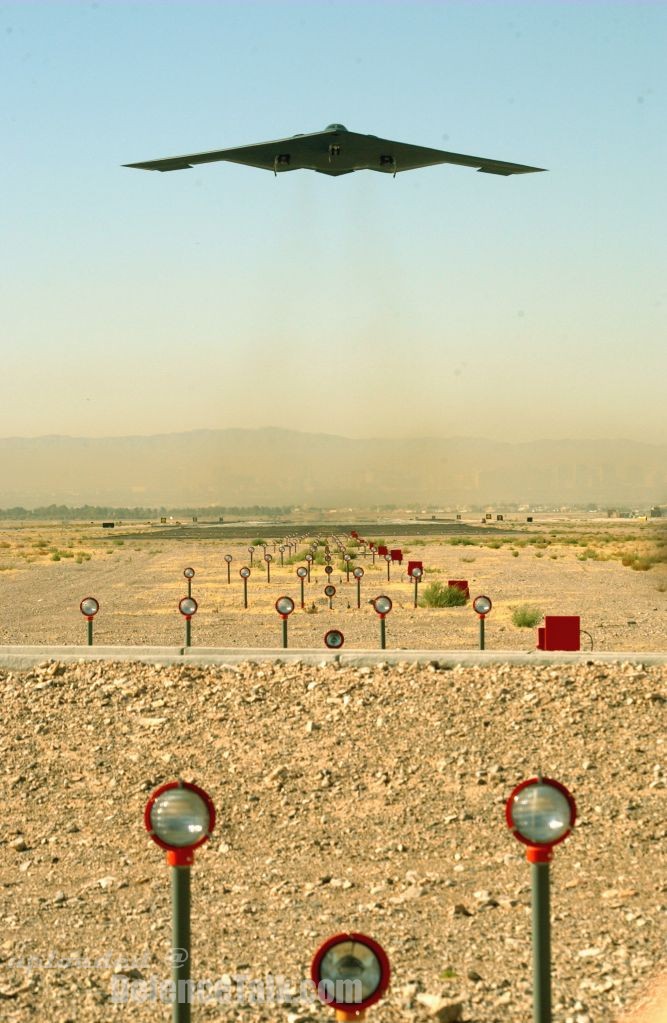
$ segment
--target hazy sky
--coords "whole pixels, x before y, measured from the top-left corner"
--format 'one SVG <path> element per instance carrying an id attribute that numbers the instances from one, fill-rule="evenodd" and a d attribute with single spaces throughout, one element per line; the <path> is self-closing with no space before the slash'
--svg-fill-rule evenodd
<path id="1" fill-rule="evenodd" d="M 3 378 L 0 435 L 153 433 L 194 428 L 281 426 L 354 436 L 485 435 L 507 440 L 575 437 L 665 440 L 666 319 L 667 7 L 664 3 L 344 2 L 0 2 L 0 321 Z M 279 176 L 222 162 L 168 175 L 123 169 L 127 162 L 261 141 L 321 129 L 333 121 L 386 138 L 546 167 L 549 173 L 503 178 L 448 165 L 392 176 L 362 172 L 337 179 L 302 171 Z"/>

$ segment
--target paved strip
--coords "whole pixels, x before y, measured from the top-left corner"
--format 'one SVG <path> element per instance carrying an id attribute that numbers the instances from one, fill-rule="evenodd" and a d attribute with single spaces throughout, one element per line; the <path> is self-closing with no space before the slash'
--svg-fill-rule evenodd
<path id="1" fill-rule="evenodd" d="M 526 665 L 547 665 L 591 663 L 617 664 L 630 663 L 645 665 L 667 664 L 667 653 L 634 651 L 602 652 L 556 652 L 533 651 L 525 652 L 494 650 L 358 650 L 339 652 L 317 649 L 222 648 L 121 646 L 0 646 L 0 667 L 18 669 L 30 668 L 48 661 L 74 663 L 83 661 L 136 662 L 159 664 L 234 665 L 245 662 L 304 663 L 308 664 L 335 663 L 352 667 L 407 663 L 436 663 L 445 667 L 499 664 Z"/>

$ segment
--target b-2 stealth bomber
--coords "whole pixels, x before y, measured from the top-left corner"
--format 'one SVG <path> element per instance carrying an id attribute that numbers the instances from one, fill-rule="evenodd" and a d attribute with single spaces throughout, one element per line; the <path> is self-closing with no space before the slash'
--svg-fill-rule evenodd
<path id="1" fill-rule="evenodd" d="M 333 123 L 320 132 L 295 135 L 289 138 L 232 148 L 140 162 L 124 165 L 133 168 L 165 172 L 192 168 L 196 165 L 220 161 L 227 161 L 280 173 L 302 169 L 311 170 L 332 176 L 338 176 L 360 170 L 370 170 L 391 174 L 446 163 L 475 168 L 480 172 L 504 176 L 542 171 L 543 168 L 450 152 L 393 141 L 349 131 L 341 124 Z"/>

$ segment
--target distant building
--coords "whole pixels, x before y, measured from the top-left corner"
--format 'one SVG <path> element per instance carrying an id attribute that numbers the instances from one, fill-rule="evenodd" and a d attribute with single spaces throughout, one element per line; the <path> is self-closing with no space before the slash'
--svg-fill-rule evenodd
<path id="1" fill-rule="evenodd" d="M 653 506 L 650 510 L 650 518 L 662 518 L 662 508 L 658 506 Z"/>

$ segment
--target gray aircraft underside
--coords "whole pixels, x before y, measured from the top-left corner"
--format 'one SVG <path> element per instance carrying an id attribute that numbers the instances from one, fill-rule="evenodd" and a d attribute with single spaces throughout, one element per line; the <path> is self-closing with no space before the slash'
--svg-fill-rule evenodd
<path id="1" fill-rule="evenodd" d="M 331 124 L 324 131 L 295 135 L 289 138 L 238 147 L 127 164 L 126 167 L 165 172 L 191 168 L 196 165 L 221 161 L 227 161 L 272 171 L 276 174 L 301 169 L 337 176 L 360 170 L 371 170 L 394 175 L 400 172 L 446 163 L 475 168 L 480 172 L 505 176 L 543 171 L 542 168 L 449 152 L 393 141 L 349 131 L 342 124 Z"/>

